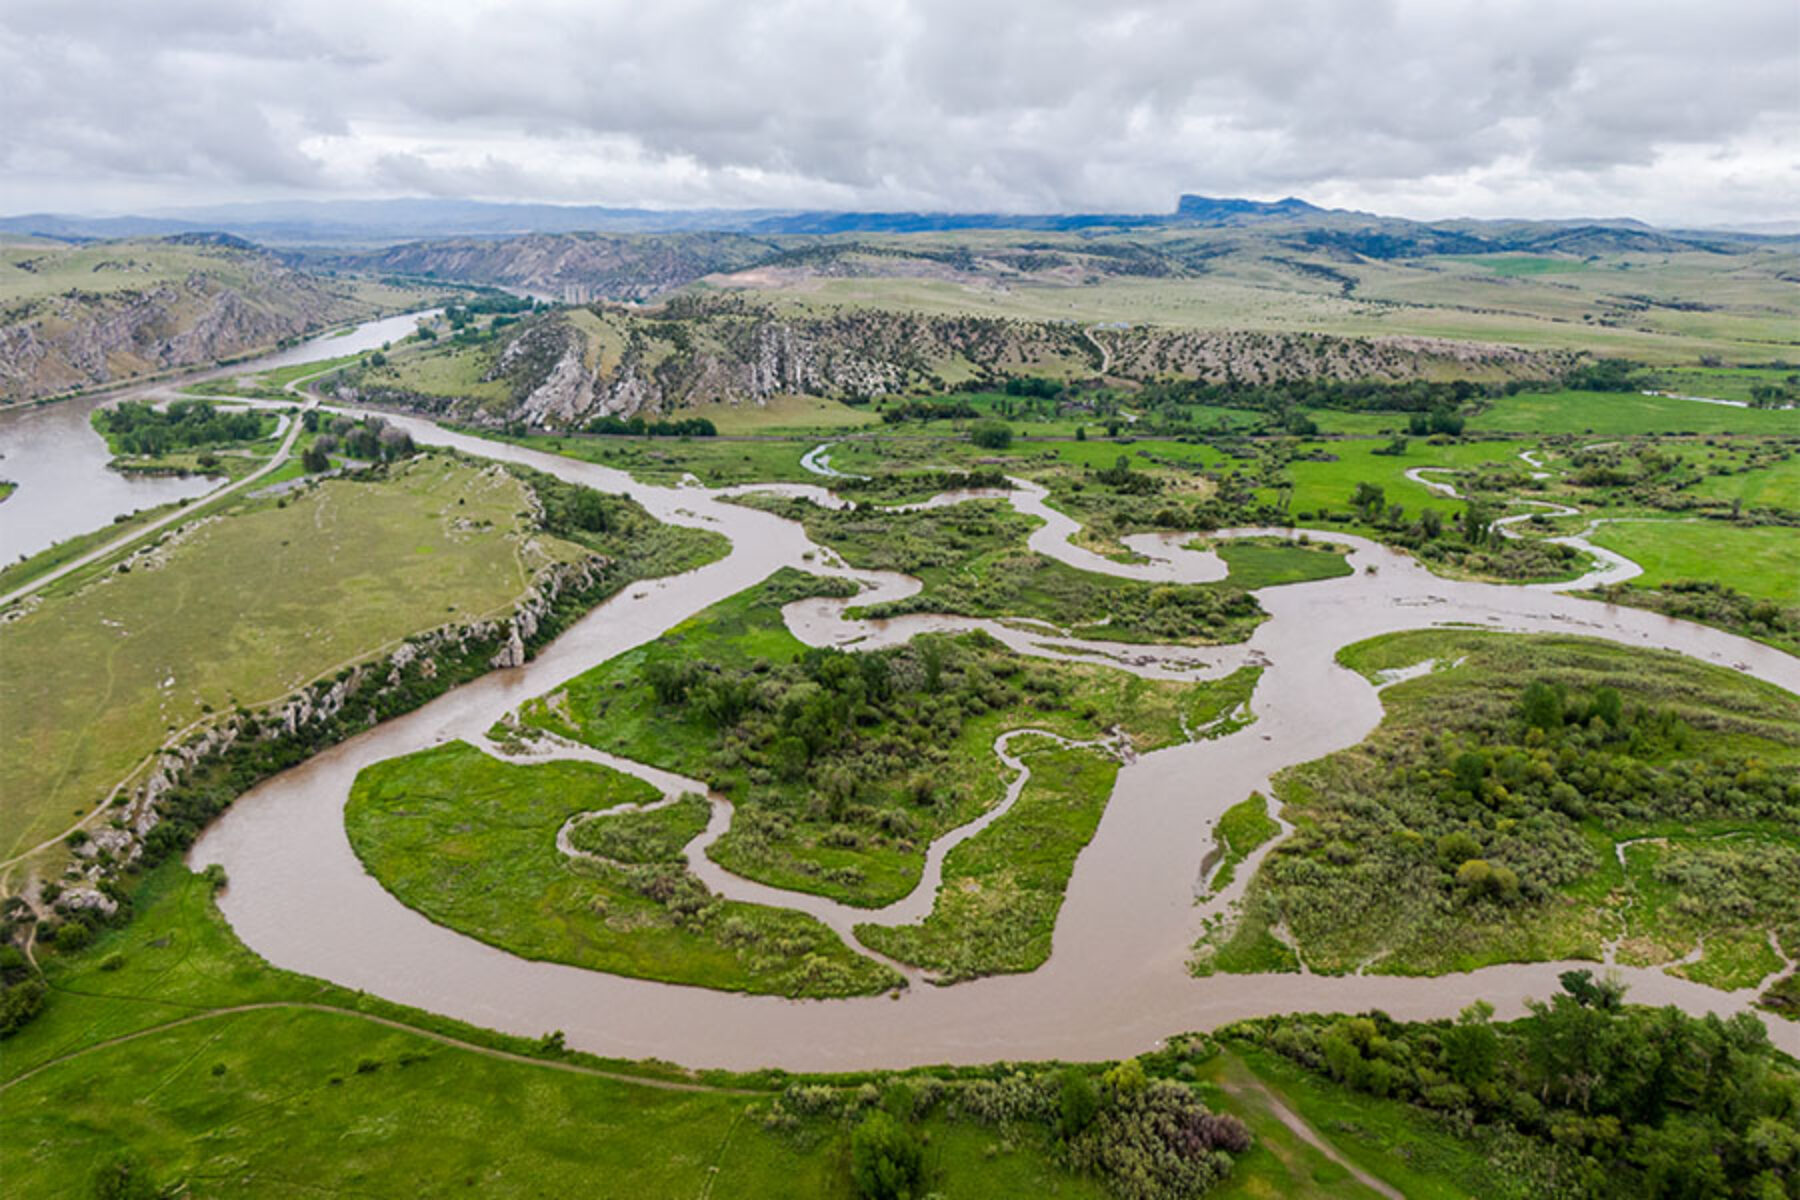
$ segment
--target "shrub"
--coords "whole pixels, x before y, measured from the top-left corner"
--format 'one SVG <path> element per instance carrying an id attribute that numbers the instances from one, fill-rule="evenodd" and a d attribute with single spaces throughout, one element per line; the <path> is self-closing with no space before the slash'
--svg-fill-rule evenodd
<path id="1" fill-rule="evenodd" d="M 914 1135 L 884 1110 L 877 1110 L 861 1123 L 852 1136 L 852 1177 L 859 1196 L 872 1200 L 910 1200 L 921 1193 L 924 1177 L 924 1151 Z"/>
<path id="2" fill-rule="evenodd" d="M 1010 447 L 1012 440 L 1012 431 L 1004 422 L 994 419 L 986 419 L 976 422 L 971 428 L 971 441 L 978 447 L 994 450 L 1004 450 Z"/>

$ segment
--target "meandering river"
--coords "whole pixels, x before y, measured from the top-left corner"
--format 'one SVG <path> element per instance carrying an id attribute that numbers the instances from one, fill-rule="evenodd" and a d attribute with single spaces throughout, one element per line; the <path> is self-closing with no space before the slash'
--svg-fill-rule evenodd
<path id="1" fill-rule="evenodd" d="M 979 621 L 923 615 L 876 622 L 848 619 L 845 601 L 801 601 L 785 614 L 802 641 L 864 648 L 902 641 L 924 629 L 988 628 L 1025 653 L 1083 656 L 1105 648 L 1123 668 L 1170 678 L 1214 678 L 1252 661 L 1267 666 L 1252 703 L 1257 722 L 1234 734 L 1148 753 L 1123 767 L 1097 834 L 1076 862 L 1047 964 L 1036 972 L 846 1001 L 795 1001 L 648 982 L 519 958 L 432 923 L 399 903 L 364 871 L 345 834 L 342 808 L 362 767 L 460 737 L 476 742 L 497 718 L 786 566 L 857 578 L 870 590 L 849 604 L 909 594 L 918 584 L 902 576 L 849 570 L 793 522 L 726 502 L 725 494 L 700 487 L 654 488 L 608 468 L 446 431 L 421 418 L 395 418 L 419 442 L 515 462 L 635 499 L 661 520 L 723 532 L 733 544 L 728 557 L 685 575 L 633 585 L 575 624 L 525 667 L 490 674 L 270 779 L 238 800 L 190 851 L 192 865 L 223 864 L 231 881 L 219 903 L 241 939 L 273 964 L 521 1036 L 562 1029 L 570 1046 L 600 1054 L 730 1068 L 850 1069 L 1009 1059 L 1087 1059 L 1133 1055 L 1171 1034 L 1278 1011 L 1383 1009 L 1402 1019 L 1447 1016 L 1480 997 L 1510 1016 L 1554 988 L 1565 963 L 1506 966 L 1432 979 L 1295 975 L 1190 977 L 1185 964 L 1203 920 L 1241 891 L 1254 862 L 1225 895 L 1196 903 L 1213 824 L 1225 808 L 1267 785 L 1271 773 L 1362 741 L 1382 717 L 1377 688 L 1334 662 L 1339 647 L 1384 632 L 1444 625 L 1579 634 L 1684 653 L 1744 671 L 1800 694 L 1800 660 L 1718 630 L 1544 590 L 1442 580 L 1405 556 L 1360 538 L 1314 533 L 1348 545 L 1352 576 L 1258 592 L 1270 617 L 1244 645 L 1198 649 L 1103 646 Z M 1134 543 L 1151 561 L 1121 565 L 1072 546 L 1074 523 L 1064 516 L 1032 538 L 1032 548 L 1086 569 L 1145 578 L 1214 578 L 1210 558 L 1159 540 Z M 1692 1012 L 1745 1010 L 1751 993 L 1722 993 L 1648 969 L 1614 968 L 1639 1002 L 1677 1004 Z M 1800 1054 L 1800 1025 L 1770 1020 L 1772 1037 L 1787 1051 Z M 1042 496 L 1023 488 L 1010 497 L 1023 512 L 1041 508 Z M 708 880 L 725 891 L 736 885 L 717 871 Z M 773 889 L 743 884 L 765 901 Z"/>

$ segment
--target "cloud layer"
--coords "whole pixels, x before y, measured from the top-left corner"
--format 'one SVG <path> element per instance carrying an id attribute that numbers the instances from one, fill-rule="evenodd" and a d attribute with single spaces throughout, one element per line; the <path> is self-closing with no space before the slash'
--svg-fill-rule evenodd
<path id="1" fill-rule="evenodd" d="M 588 0 L 440 0 L 427 6 L 384 0 L 7 0 L 0 17 L 0 210 L 111 211 L 245 198 L 422 194 L 635 205 L 1162 211 L 1181 190 L 1308 199 L 1411 215 L 1637 215 L 1667 223 L 1792 219 L 1800 210 L 1800 10 L 1789 1 L 1503 0 L 1223 0 L 1106 4 L 1053 0 L 1004 5 L 978 0 L 665 0 L 652 4 Z"/>

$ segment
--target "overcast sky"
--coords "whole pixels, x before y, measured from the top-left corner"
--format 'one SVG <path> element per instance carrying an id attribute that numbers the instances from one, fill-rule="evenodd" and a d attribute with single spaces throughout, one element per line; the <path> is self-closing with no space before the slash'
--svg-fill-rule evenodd
<path id="1" fill-rule="evenodd" d="M 722 206 L 1041 211 L 1167 211 L 1180 191 L 1307 200 L 1411 216 L 1633 215 L 1666 224 L 1800 219 L 1800 5 L 1791 0 L 1177 0 L 1171 3 L 953 0 L 430 0 L 0 0 L 0 211 L 117 212 L 245 199 L 422 195 L 670 207 Z"/>

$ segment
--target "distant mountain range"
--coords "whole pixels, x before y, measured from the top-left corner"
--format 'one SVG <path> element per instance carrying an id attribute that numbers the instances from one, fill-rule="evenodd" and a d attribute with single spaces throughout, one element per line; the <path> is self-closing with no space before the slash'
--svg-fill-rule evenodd
<path id="1" fill-rule="evenodd" d="M 1293 197 L 1272 202 L 1183 194 L 1173 212 L 1157 214 L 1037 214 L 810 211 L 763 209 L 667 210 L 543 204 L 514 204 L 431 198 L 240 203 L 127 216 L 91 217 L 46 212 L 0 218 L 0 233 L 72 241 L 219 232 L 274 246 L 375 246 L 434 238 L 490 238 L 580 232 L 623 234 L 730 233 L 757 236 L 938 232 L 965 230 L 1072 231 L 1179 227 L 1315 226 L 1339 235 L 1360 235 L 1366 245 L 1379 252 L 1384 237 L 1412 247 L 1407 253 L 1459 253 L 1508 248 L 1513 233 L 1577 229 L 1658 233 L 1643 222 L 1626 219 L 1558 221 L 1419 221 L 1317 206 Z M 1779 227 L 1753 231 L 1706 231 L 1679 235 L 1685 243 L 1700 237 L 1733 241 L 1792 232 Z"/>

